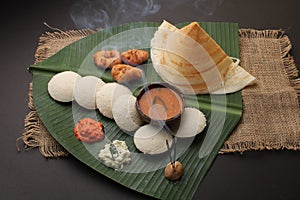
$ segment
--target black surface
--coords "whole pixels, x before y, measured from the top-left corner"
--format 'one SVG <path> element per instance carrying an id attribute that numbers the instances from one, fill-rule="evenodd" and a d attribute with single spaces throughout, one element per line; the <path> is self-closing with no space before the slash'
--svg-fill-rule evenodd
<path id="1" fill-rule="evenodd" d="M 46 31 L 52 31 L 42 23 L 45 22 L 62 30 L 82 28 L 76 26 L 69 14 L 76 9 L 75 5 L 78 1 L 64 0 L 51 0 L 37 1 L 30 0 L 26 1 L 11 1 L 1 6 L 1 44 L 1 143 L 0 148 L 1 152 L 0 179 L 0 199 L 21 199 L 25 200 L 50 199 L 149 199 L 143 195 L 119 185 L 92 170 L 72 157 L 61 159 L 46 159 L 40 155 L 37 149 L 26 152 L 20 142 L 21 152 L 16 151 L 15 141 L 23 131 L 23 120 L 28 111 L 27 106 L 27 100 L 28 84 L 31 80 L 31 76 L 26 69 L 34 60 L 34 55 L 38 42 L 39 36 Z M 247 152 L 241 155 L 236 153 L 218 156 L 211 169 L 200 186 L 195 198 L 207 200 L 226 199 L 236 200 L 245 199 L 274 199 L 295 200 L 300 198 L 300 152 L 283 150 L 275 151 Z M 127 18 L 123 16 L 117 20 L 122 22 L 133 21 L 160 21 L 165 18 L 173 23 L 196 20 L 201 21 L 226 21 L 239 23 L 239 27 L 262 29 L 283 29 L 292 40 L 293 48 L 291 52 L 295 59 L 297 66 L 300 66 L 300 13 L 299 0 L 288 0 L 284 1 L 274 0 L 220 0 L 221 5 L 216 7 L 212 14 L 196 8 L 194 1 L 168 1 L 157 1 L 161 7 L 159 12 L 141 18 L 135 16 Z M 101 7 L 105 1 L 99 1 L 98 5 L 92 2 L 92 6 Z M 79 8 L 84 8 L 86 4 L 79 2 Z M 207 4 L 213 0 L 201 0 Z M 106 10 L 119 10 L 114 7 Z"/>

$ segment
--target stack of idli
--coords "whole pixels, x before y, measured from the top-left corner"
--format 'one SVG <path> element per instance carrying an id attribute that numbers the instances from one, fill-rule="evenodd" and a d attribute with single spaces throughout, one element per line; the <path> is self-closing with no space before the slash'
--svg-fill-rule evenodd
<path id="1" fill-rule="evenodd" d="M 96 94 L 102 86 L 106 85 L 101 79 L 94 76 L 87 76 L 81 77 L 78 73 L 71 71 L 65 71 L 56 74 L 52 77 L 48 83 L 48 92 L 51 97 L 55 100 L 61 102 L 70 102 L 74 100 L 81 106 L 87 109 L 96 109 Z"/>
<path id="2" fill-rule="evenodd" d="M 113 119 L 114 118 L 117 124 L 122 130 L 130 132 L 134 131 L 141 126 L 143 122 L 140 118 L 135 107 L 136 98 L 134 97 L 129 89 L 123 85 L 116 83 L 105 83 L 99 78 L 92 76 L 86 76 L 82 77 L 75 72 L 69 71 L 64 71 L 53 76 L 48 83 L 48 91 L 50 95 L 54 100 L 62 102 L 70 102 L 74 100 L 82 107 L 88 109 L 98 109 L 103 116 Z M 115 118 L 112 116 L 115 115 Z"/>

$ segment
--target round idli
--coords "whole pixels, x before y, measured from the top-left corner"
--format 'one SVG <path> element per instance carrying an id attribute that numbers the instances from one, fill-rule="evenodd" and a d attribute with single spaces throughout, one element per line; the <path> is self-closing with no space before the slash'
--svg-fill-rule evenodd
<path id="1" fill-rule="evenodd" d="M 48 83 L 48 92 L 53 99 L 57 101 L 64 102 L 68 102 L 73 101 L 74 97 L 73 89 L 74 89 L 75 84 L 76 80 L 81 78 L 82 77 L 78 74 L 74 72 L 70 71 L 63 71 L 65 72 L 61 72 L 53 76 Z"/>
<path id="2" fill-rule="evenodd" d="M 108 83 L 102 86 L 99 90 L 96 95 L 96 105 L 100 112 L 100 113 L 106 117 L 113 119 L 112 106 L 115 100 L 119 98 L 120 96 L 128 94 L 132 94 L 130 90 L 126 87 L 120 84 L 113 82 L 115 83 Z"/>
<path id="3" fill-rule="evenodd" d="M 166 139 L 171 147 L 172 143 L 172 135 L 163 128 L 160 126 L 154 126 L 150 124 L 148 124 L 139 128 L 136 132 L 134 136 L 134 143 L 137 149 L 138 149 L 145 154 L 158 154 L 166 152 L 168 149 L 166 143 Z"/>
<path id="4" fill-rule="evenodd" d="M 74 100 L 81 106 L 87 109 L 96 109 L 96 94 L 99 89 L 106 83 L 101 80 L 101 79 L 94 76 L 86 76 L 79 79 L 77 80 L 75 84 L 74 91 Z"/>
<path id="5" fill-rule="evenodd" d="M 136 97 L 130 94 L 131 95 L 123 95 L 118 98 L 113 104 L 112 111 L 113 117 L 116 123 L 120 128 L 121 129 L 126 132 L 131 132 L 135 131 L 143 124 L 143 120 L 140 117 L 139 113 L 137 112 L 135 104 L 136 104 Z"/>
<path id="6" fill-rule="evenodd" d="M 181 138 L 185 138 L 192 137 L 198 134 L 203 131 L 206 126 L 206 118 L 204 114 L 199 110 L 195 108 L 185 108 L 185 109 L 181 117 L 181 119 L 179 127 L 175 134 L 175 136 Z"/>

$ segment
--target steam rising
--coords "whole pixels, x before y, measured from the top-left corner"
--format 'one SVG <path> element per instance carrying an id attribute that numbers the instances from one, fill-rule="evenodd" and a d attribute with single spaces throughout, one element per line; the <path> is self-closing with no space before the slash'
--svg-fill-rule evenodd
<path id="1" fill-rule="evenodd" d="M 142 21 L 149 15 L 157 13 L 160 9 L 160 4 L 155 3 L 154 0 L 141 0 L 137 1 L 123 0 L 114 0 L 108 1 L 92 0 L 84 0 L 84 1 L 73 5 L 70 14 L 72 19 L 78 28 L 87 28 L 91 29 L 106 28 L 120 24 L 128 22 L 138 21 Z"/>
<path id="2" fill-rule="evenodd" d="M 108 28 L 113 26 L 130 22 L 141 21 L 148 21 L 149 17 L 157 14 L 163 8 L 165 16 L 161 16 L 164 17 L 156 20 L 162 21 L 164 19 L 172 18 L 178 15 L 177 11 L 181 12 L 182 8 L 187 8 L 186 5 L 189 5 L 190 13 L 191 15 L 195 15 L 199 17 L 199 21 L 201 21 L 203 17 L 208 17 L 213 15 L 218 7 L 219 7 L 223 4 L 224 0 L 188 0 L 186 1 L 174 0 L 104 0 L 84 0 L 77 3 L 72 6 L 70 11 L 70 15 L 73 21 L 78 28 L 87 28 L 96 30 L 100 28 Z"/>
<path id="3" fill-rule="evenodd" d="M 214 13 L 217 7 L 221 6 L 224 0 L 195 0 L 194 3 L 195 8 L 199 10 L 201 15 L 206 16 L 212 16 Z"/>

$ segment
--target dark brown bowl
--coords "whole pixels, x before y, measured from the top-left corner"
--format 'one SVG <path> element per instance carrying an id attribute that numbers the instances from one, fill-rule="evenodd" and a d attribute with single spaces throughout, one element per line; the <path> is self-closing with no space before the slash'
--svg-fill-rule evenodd
<path id="1" fill-rule="evenodd" d="M 156 83 L 151 83 L 144 86 L 139 92 L 137 96 L 136 104 L 136 108 L 141 117 L 146 123 L 160 124 L 165 124 L 169 126 L 169 128 L 174 127 L 176 127 L 176 124 L 179 124 L 181 117 L 182 114 L 184 110 L 185 105 L 185 101 L 183 95 L 179 89 L 167 83 L 163 83 L 155 82 Z M 180 97 L 181 101 L 181 111 L 176 115 L 170 118 L 164 119 L 154 119 L 150 117 L 150 116 L 143 112 L 140 106 L 140 100 L 141 98 L 145 93 L 154 88 L 167 88 L 171 90 L 177 94 Z"/>

